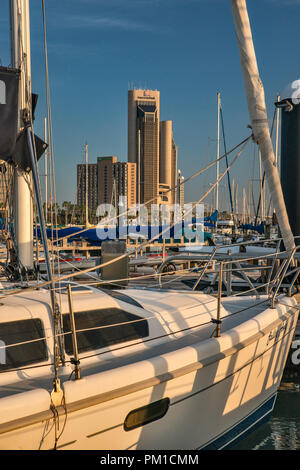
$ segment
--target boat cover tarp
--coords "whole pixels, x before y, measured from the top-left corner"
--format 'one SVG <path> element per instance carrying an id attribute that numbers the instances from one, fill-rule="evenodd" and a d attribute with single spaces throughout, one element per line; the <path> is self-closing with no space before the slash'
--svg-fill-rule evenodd
<path id="1" fill-rule="evenodd" d="M 248 224 L 240 225 L 239 228 L 241 229 L 248 230 L 252 230 L 257 232 L 261 234 L 264 234 L 264 227 L 265 225 L 263 221 L 260 225 Z"/>
<path id="2" fill-rule="evenodd" d="M 109 237 L 109 230 L 106 238 L 104 238 L 102 228 L 102 237 L 99 237 L 99 231 L 97 234 L 97 228 L 84 229 L 80 227 L 68 227 L 61 229 L 56 229 L 46 228 L 47 237 L 52 239 L 53 241 L 68 237 L 69 242 L 84 240 L 95 245 L 101 245 L 102 241 L 111 239 L 112 240 L 120 238 L 124 238 L 124 230 L 129 238 L 135 239 L 140 238 L 145 240 L 149 240 L 155 237 L 155 240 L 163 241 L 163 239 L 168 240 L 171 238 L 181 241 L 181 236 L 186 233 L 183 229 L 183 225 L 180 223 L 170 228 L 167 226 L 130 226 L 122 227 L 122 232 L 119 231 L 119 227 L 116 227 L 115 233 L 116 237 Z M 189 232 L 188 237 L 185 237 L 185 241 L 192 241 L 197 238 L 199 241 L 199 238 L 205 241 L 209 238 L 211 238 L 211 234 L 198 229 L 193 238 L 193 232 Z M 34 228 L 34 235 L 40 238 L 40 230 L 38 226 L 37 231 Z"/>

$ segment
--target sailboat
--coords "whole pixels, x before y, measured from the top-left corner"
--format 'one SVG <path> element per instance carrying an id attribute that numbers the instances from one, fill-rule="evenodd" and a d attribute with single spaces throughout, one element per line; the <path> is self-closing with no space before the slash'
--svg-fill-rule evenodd
<path id="1" fill-rule="evenodd" d="M 284 269 L 280 272 L 272 295 L 221 298 L 194 292 L 170 290 L 127 288 L 106 291 L 78 284 L 72 280 L 61 282 L 48 269 L 48 282 L 12 293 L 1 294 L 0 315 L 0 408 L 0 449 L 36 450 L 59 449 L 66 450 L 113 449 L 222 449 L 231 446 L 240 438 L 271 415 L 298 317 L 298 296 L 278 295 L 278 286 L 288 271 Z M 232 5 L 235 15 L 242 15 L 247 29 L 247 42 L 252 38 L 244 0 L 233 0 Z M 281 232 L 288 241 L 286 248 L 286 268 L 291 263 L 295 250 L 287 228 Z M 29 0 L 22 0 L 21 4 L 14 0 L 18 12 L 22 12 Z M 285 211 L 275 197 L 275 209 Z M 47 243 L 44 247 L 47 262 Z"/>

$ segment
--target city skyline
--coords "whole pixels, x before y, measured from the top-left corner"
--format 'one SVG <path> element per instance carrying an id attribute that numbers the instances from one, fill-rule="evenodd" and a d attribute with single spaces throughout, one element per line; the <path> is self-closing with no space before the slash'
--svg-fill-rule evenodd
<path id="1" fill-rule="evenodd" d="M 120 196 L 126 196 L 128 208 L 136 204 L 164 204 L 171 205 L 177 202 L 184 203 L 184 192 L 182 186 L 178 192 L 175 187 L 178 182 L 177 152 L 172 129 L 172 120 L 160 121 L 160 90 L 133 89 L 128 91 L 128 162 L 117 162 L 117 156 L 109 156 L 97 157 L 97 163 L 91 163 L 88 159 L 88 144 L 85 145 L 86 163 L 77 164 L 77 205 L 81 207 L 88 204 L 88 209 L 94 211 L 102 204 L 112 204 L 117 205 Z"/>
<path id="2" fill-rule="evenodd" d="M 46 16 L 57 196 L 59 202 L 66 200 L 76 201 L 76 163 L 84 162 L 84 143 L 88 141 L 91 160 L 98 155 L 117 154 L 120 161 L 127 161 L 127 91 L 133 85 L 137 88 L 159 89 L 162 97 L 162 121 L 171 118 L 174 124 L 179 166 L 186 178 L 197 170 L 214 160 L 216 154 L 217 116 L 217 91 L 221 92 L 227 148 L 231 148 L 249 134 L 249 119 L 230 5 L 228 0 L 173 0 L 171 9 L 169 0 L 112 1 L 102 0 L 67 0 L 63 2 L 46 2 Z M 270 125 L 271 127 L 276 97 L 287 84 L 298 77 L 295 35 L 300 4 L 296 1 L 266 0 L 252 0 L 248 5 L 259 66 L 266 94 Z M 33 92 L 39 94 L 35 125 L 38 135 L 43 136 L 45 109 L 45 82 L 41 2 L 31 0 L 32 75 Z M 247 187 L 248 179 L 257 177 L 258 161 L 252 143 L 231 172 L 240 189 Z M 10 64 L 8 9 L 8 2 L 2 2 L 0 9 L 0 58 L 3 66 Z M 197 200 L 205 185 L 215 180 L 215 172 L 211 169 L 204 177 L 185 186 L 186 200 Z"/>

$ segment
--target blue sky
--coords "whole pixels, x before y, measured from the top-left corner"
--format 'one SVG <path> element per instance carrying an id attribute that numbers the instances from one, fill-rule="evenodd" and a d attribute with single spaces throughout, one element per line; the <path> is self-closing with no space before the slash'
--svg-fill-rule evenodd
<path id="1" fill-rule="evenodd" d="M 227 149 L 233 146 L 249 135 L 249 119 L 230 4 L 228 0 L 46 0 L 46 16 L 57 197 L 58 202 L 66 200 L 76 202 L 76 165 L 84 160 L 84 143 L 88 141 L 90 162 L 95 162 L 98 155 L 117 155 L 119 160 L 127 161 L 127 90 L 131 86 L 161 90 L 161 120 L 173 120 L 174 137 L 178 148 L 178 165 L 186 177 L 213 160 L 216 152 L 217 112 L 217 91 L 221 93 Z M 299 30 L 300 0 L 248 0 L 248 8 L 261 77 L 264 85 L 270 121 L 272 120 L 276 95 L 291 81 L 299 78 Z M 32 73 L 33 91 L 39 95 L 35 127 L 38 134 L 43 137 L 43 121 L 46 114 L 44 57 L 41 0 L 30 0 L 32 52 Z M 252 143 L 232 170 L 231 175 L 239 185 L 239 195 L 243 186 L 247 187 L 249 178 L 257 178 L 258 165 L 256 152 Z M 3 66 L 10 63 L 9 48 L 8 0 L 0 0 L 0 58 Z M 215 169 L 185 187 L 186 201 L 196 201 L 209 183 L 214 181 Z M 222 198 L 227 205 L 228 192 L 225 186 L 221 191 Z"/>

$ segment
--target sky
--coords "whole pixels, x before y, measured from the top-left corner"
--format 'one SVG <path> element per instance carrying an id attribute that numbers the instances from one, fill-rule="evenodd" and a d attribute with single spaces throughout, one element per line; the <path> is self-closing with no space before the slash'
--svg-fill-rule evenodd
<path id="1" fill-rule="evenodd" d="M 217 121 L 217 92 L 221 93 L 226 145 L 229 150 L 249 135 L 249 118 L 231 9 L 230 0 L 45 0 L 49 74 L 53 132 L 56 189 L 57 202 L 76 201 L 76 164 L 84 162 L 84 145 L 88 143 L 89 162 L 96 162 L 97 156 L 116 155 L 119 161 L 127 161 L 127 92 L 131 87 L 160 90 L 160 119 L 173 121 L 174 140 L 178 148 L 178 166 L 186 178 L 216 158 Z M 299 78 L 299 30 L 300 0 L 248 0 L 247 4 L 260 74 L 265 90 L 269 121 L 272 122 L 276 98 L 289 82 Z M 46 112 L 46 87 L 42 8 L 42 0 L 30 0 L 32 79 L 32 91 L 39 95 L 35 125 L 35 132 L 43 138 Z M 249 179 L 258 179 L 258 155 L 254 144 L 250 143 L 245 151 L 232 168 L 230 176 L 238 186 L 240 199 L 243 187 L 247 188 Z M 10 63 L 8 0 L 0 0 L 0 64 L 7 67 Z M 196 201 L 216 178 L 215 167 L 185 186 L 185 201 Z M 229 203 L 227 179 L 220 186 L 220 207 L 226 209 Z M 222 153 L 225 145 L 222 138 L 220 144 Z M 226 168 L 222 162 L 220 172 Z"/>

